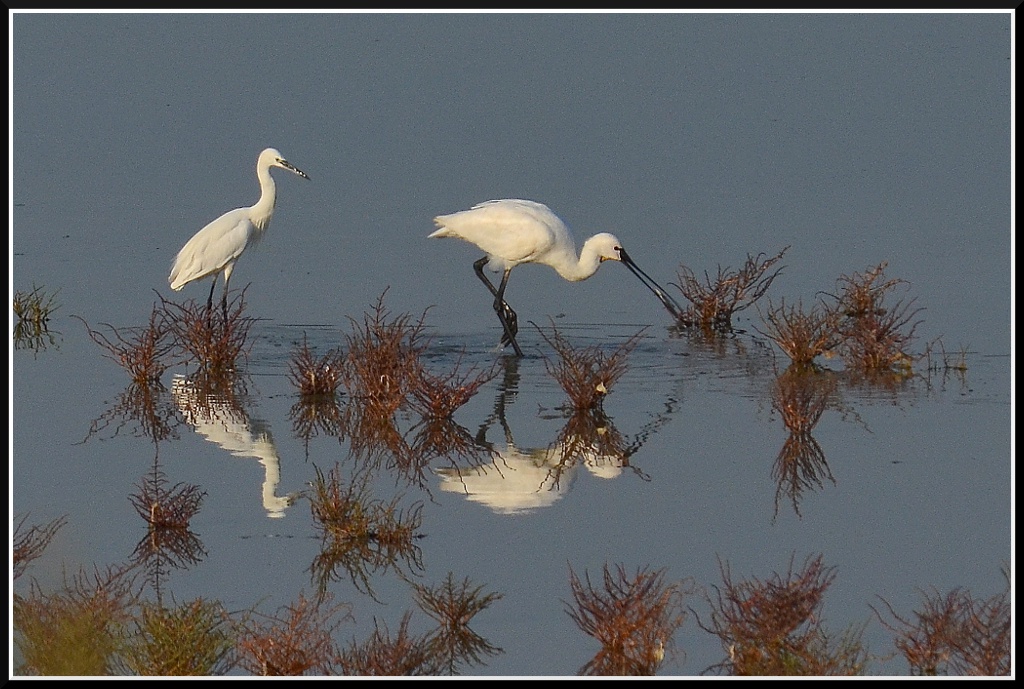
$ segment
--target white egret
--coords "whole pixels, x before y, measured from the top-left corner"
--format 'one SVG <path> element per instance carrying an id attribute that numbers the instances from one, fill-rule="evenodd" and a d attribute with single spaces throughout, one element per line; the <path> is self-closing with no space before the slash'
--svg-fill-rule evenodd
<path id="1" fill-rule="evenodd" d="M 517 356 L 522 356 L 522 351 L 515 339 L 518 330 L 516 313 L 503 299 L 511 269 L 523 263 L 538 263 L 554 268 L 566 281 L 581 281 L 593 275 L 604 260 L 621 261 L 651 290 L 675 317 L 681 310 L 655 281 L 644 273 L 629 257 L 617 237 L 608 233 L 597 234 L 587 239 L 578 255 L 571 233 L 563 221 L 544 204 L 520 199 L 502 199 L 480 203 L 467 210 L 435 217 L 434 221 L 438 228 L 428 237 L 454 237 L 470 242 L 484 251 L 486 255 L 474 263 L 474 269 L 494 297 L 493 307 L 503 327 L 502 347 L 511 343 Z M 484 272 L 484 266 L 503 275 L 497 289 Z"/>
<path id="2" fill-rule="evenodd" d="M 309 176 L 284 159 L 278 150 L 269 147 L 260 153 L 256 167 L 261 193 L 259 200 L 254 205 L 229 211 L 199 230 L 181 249 L 174 260 L 168 280 L 172 289 L 178 291 L 191 282 L 212 276 L 213 280 L 208 300 L 208 310 L 212 308 L 212 301 L 218 275 L 223 275 L 224 290 L 222 304 L 226 315 L 229 281 L 236 262 L 246 249 L 258 243 L 268 226 L 274 211 L 276 199 L 276 185 L 270 173 L 270 167 L 279 167 L 290 171 L 308 180 Z"/>

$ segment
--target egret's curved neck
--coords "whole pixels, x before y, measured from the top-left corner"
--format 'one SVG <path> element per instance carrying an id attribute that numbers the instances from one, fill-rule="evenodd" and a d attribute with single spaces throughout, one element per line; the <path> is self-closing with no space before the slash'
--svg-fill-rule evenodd
<path id="1" fill-rule="evenodd" d="M 257 171 L 258 178 L 261 190 L 261 197 L 253 207 L 254 212 L 253 217 L 263 219 L 262 224 L 258 223 L 259 229 L 264 229 L 268 223 L 273 213 L 276 201 L 276 185 L 268 167 L 260 167 Z"/>
<path id="2" fill-rule="evenodd" d="M 574 250 L 570 250 L 566 256 L 566 260 L 554 266 L 557 272 L 565 279 L 573 282 L 584 280 L 592 276 L 597 270 L 601 261 L 599 250 L 589 238 L 583 245 L 578 258 L 576 256 Z"/>

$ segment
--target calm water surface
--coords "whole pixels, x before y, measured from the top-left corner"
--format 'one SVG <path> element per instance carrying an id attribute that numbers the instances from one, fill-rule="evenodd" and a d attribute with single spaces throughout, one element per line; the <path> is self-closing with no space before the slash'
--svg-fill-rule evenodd
<path id="1" fill-rule="evenodd" d="M 598 649 L 566 615 L 570 571 L 598 575 L 604 565 L 664 569 L 669 581 L 690 579 L 705 589 L 721 583 L 720 560 L 738 577 L 766 578 L 818 553 L 837 572 L 822 611 L 830 631 L 866 622 L 865 640 L 874 653 L 890 653 L 893 640 L 870 611 L 881 597 L 907 614 L 921 602 L 920 590 L 966 587 L 979 599 L 1003 590 L 1002 566 L 1013 559 L 1012 229 L 1010 210 L 1010 19 L 1006 13 L 941 15 L 194 15 L 17 13 L 13 20 L 12 291 L 42 286 L 59 297 L 45 350 L 11 350 L 12 513 L 41 524 L 66 514 L 69 521 L 29 573 L 46 588 L 59 584 L 62 570 L 124 563 L 146 531 L 128 498 L 157 459 L 171 482 L 194 483 L 208 494 L 192 525 L 206 553 L 194 567 L 172 572 L 166 585 L 178 601 L 215 597 L 232 609 L 274 610 L 315 589 L 309 569 L 320 549 L 307 500 L 290 501 L 320 470 L 358 468 L 349 440 L 325 432 L 306 438 L 292 425 L 297 394 L 288 377 L 288 360 L 303 337 L 320 354 L 337 345 L 383 292 L 391 313 L 426 314 L 429 366 L 440 373 L 456 366 L 503 367 L 454 417 L 459 429 L 504 454 L 489 469 L 442 457 L 417 481 L 383 467 L 373 478 L 375 495 L 423 505 L 418 581 L 434 585 L 451 573 L 502 595 L 472 626 L 502 652 L 469 674 L 572 676 Z M 464 243 L 428 240 L 432 217 L 497 196 L 546 201 L 582 236 L 614 230 L 643 269 L 668 284 L 682 263 L 701 273 L 790 246 L 768 298 L 811 302 L 843 276 L 887 262 L 887 275 L 907 281 L 906 297 L 922 308 L 915 349 L 939 338 L 952 352 L 967 351 L 965 375 L 926 371 L 900 389 L 839 384 L 835 400 L 812 431 L 828 470 L 795 500 L 780 490 L 772 469 L 789 435 L 771 401 L 785 358 L 757 335 L 754 308 L 738 319 L 746 333 L 711 350 L 670 331 L 662 308 L 622 266 L 605 266 L 586 283 L 568 284 L 543 267 L 517 269 L 506 296 L 519 312 L 526 358 L 516 364 L 496 352 L 497 322 L 471 266 L 478 253 Z M 242 392 L 217 423 L 188 413 L 188 368 L 169 370 L 160 402 L 175 433 L 156 445 L 122 405 L 129 377 L 91 340 L 83 325 L 142 326 L 162 295 L 172 255 L 192 233 L 220 212 L 256 201 L 255 158 L 266 145 L 278 148 L 312 180 L 280 176 L 278 210 L 263 245 L 240 261 L 233 286 L 247 289 L 248 314 L 257 318 Z M 646 327 L 605 407 L 607 426 L 631 448 L 627 460 L 599 457 L 570 467 L 553 483 L 548 469 L 521 460 L 551 449 L 567 424 L 564 395 L 543 364 L 551 352 L 528 321 L 559 329 L 575 343 L 614 346 Z M 372 577 L 375 600 L 343 578 L 328 588 L 354 612 L 339 641 L 366 639 L 378 620 L 394 631 L 413 603 L 411 586 L 390 571 Z M 723 658 L 723 648 L 690 617 L 679 631 L 663 675 L 695 675 Z M 907 674 L 904 661 L 874 661 L 875 674 Z M 205 299 L 208 283 L 188 287 L 175 299 Z M 397 424 L 412 443 L 417 418 L 405 414 Z M 703 615 L 708 605 L 699 595 L 686 603 Z"/>

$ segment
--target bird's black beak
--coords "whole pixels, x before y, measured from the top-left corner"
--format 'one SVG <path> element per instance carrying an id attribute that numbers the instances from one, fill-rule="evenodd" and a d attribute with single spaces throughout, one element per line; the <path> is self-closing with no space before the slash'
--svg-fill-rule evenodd
<path id="1" fill-rule="evenodd" d="M 665 290 L 641 269 L 636 264 L 628 255 L 625 250 L 620 248 L 619 251 L 621 262 L 655 294 L 672 316 L 674 320 L 678 321 L 682 319 L 682 308 L 667 294 Z"/>
<path id="2" fill-rule="evenodd" d="M 280 163 L 281 166 L 289 170 L 303 178 L 309 180 L 310 178 L 306 173 L 296 167 L 285 160 L 281 160 Z"/>

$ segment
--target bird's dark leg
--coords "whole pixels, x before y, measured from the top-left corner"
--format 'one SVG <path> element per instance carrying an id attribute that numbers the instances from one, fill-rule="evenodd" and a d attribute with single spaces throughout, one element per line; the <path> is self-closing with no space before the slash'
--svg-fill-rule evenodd
<path id="1" fill-rule="evenodd" d="M 518 330 L 517 321 L 517 315 L 513 309 L 505 302 L 503 296 L 511 270 L 506 270 L 504 274 L 495 296 L 494 309 L 502 323 L 505 333 L 501 341 L 503 345 L 508 344 L 512 345 L 518 357 L 522 357 L 523 353 L 515 338 Z"/>
<path id="2" fill-rule="evenodd" d="M 474 270 L 478 276 L 495 298 L 493 307 L 503 327 L 504 332 L 501 342 L 502 346 L 512 344 L 517 356 L 522 357 L 523 353 L 515 339 L 518 329 L 516 312 L 504 301 L 503 296 L 511 270 L 505 270 L 500 286 L 496 289 L 484 273 L 484 268 L 489 258 L 485 256 L 474 263 Z"/>
<path id="3" fill-rule="evenodd" d="M 498 297 L 498 291 L 488 279 L 484 271 L 484 267 L 489 259 L 485 256 L 474 263 L 474 268 L 478 276 L 487 287 L 493 296 Z M 513 334 L 517 333 L 517 315 L 503 300 L 502 307 L 505 317 L 508 322 L 513 324 Z M 503 339 L 503 345 L 508 344 L 507 339 Z M 507 337 L 503 334 L 503 338 Z"/>
<path id="4" fill-rule="evenodd" d="M 215 274 L 211 285 L 211 289 L 208 297 L 207 310 L 206 314 L 207 316 L 207 324 L 208 328 L 212 329 L 213 297 L 217 281 L 217 275 Z"/>
<path id="5" fill-rule="evenodd" d="M 228 320 L 228 306 L 229 278 L 225 276 L 224 284 L 224 288 L 222 298 L 222 311 L 224 320 L 225 328 Z"/>
<path id="6" fill-rule="evenodd" d="M 215 289 L 217 281 L 217 277 L 218 276 L 214 275 L 211 286 L 210 292 L 208 297 L 208 301 L 207 308 L 208 312 L 212 310 L 212 302 Z"/>

